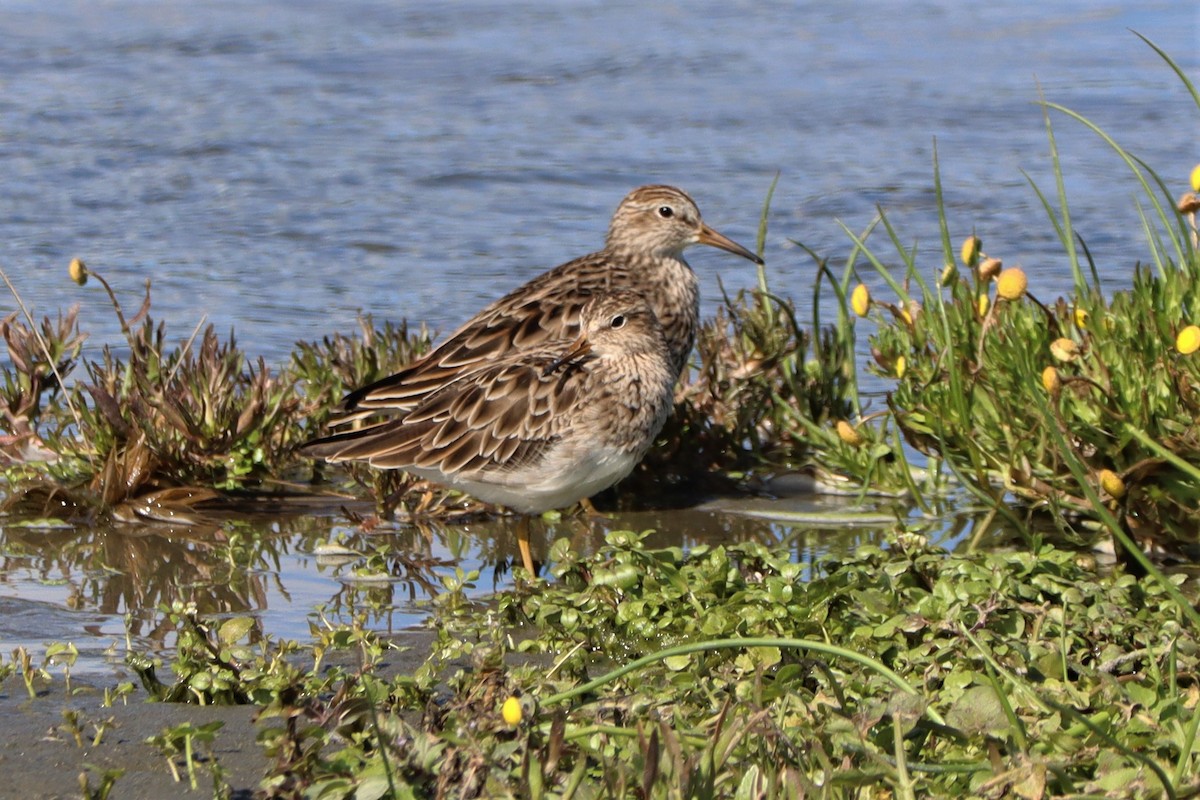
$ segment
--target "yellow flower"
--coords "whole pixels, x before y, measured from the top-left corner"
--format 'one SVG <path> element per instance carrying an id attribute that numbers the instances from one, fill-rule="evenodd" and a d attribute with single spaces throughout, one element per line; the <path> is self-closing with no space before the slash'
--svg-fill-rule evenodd
<path id="1" fill-rule="evenodd" d="M 1086 329 L 1089 319 L 1089 313 L 1084 309 L 1080 307 L 1075 307 L 1073 313 L 1074 321 L 1076 326 L 1081 329 Z"/>
<path id="2" fill-rule="evenodd" d="M 1189 355 L 1200 349 L 1200 328 L 1195 325 L 1189 325 L 1180 331 L 1176 340 L 1176 348 L 1178 352 L 1184 355 Z"/>
<path id="3" fill-rule="evenodd" d="M 83 261 L 78 258 L 73 258 L 69 265 L 69 276 L 78 285 L 82 286 L 87 283 L 88 275 L 88 271 Z"/>
<path id="4" fill-rule="evenodd" d="M 1000 272 L 1002 267 L 1002 263 L 1001 259 L 995 258 L 987 258 L 980 263 L 978 269 L 980 280 L 984 282 L 988 282 L 997 276 Z"/>
<path id="5" fill-rule="evenodd" d="M 906 360 L 904 356 L 899 356 L 894 363 L 894 370 L 897 378 L 903 378 L 906 371 Z"/>
<path id="6" fill-rule="evenodd" d="M 1197 164 L 1193 169 L 1190 176 L 1190 184 L 1193 191 L 1200 193 L 1200 164 Z"/>
<path id="7" fill-rule="evenodd" d="M 979 256 L 981 248 L 981 240 L 976 235 L 971 235 L 965 239 L 962 245 L 960 253 L 961 259 L 964 264 L 968 266 L 974 266 Z"/>
<path id="8" fill-rule="evenodd" d="M 1064 337 L 1057 339 L 1050 344 L 1050 350 L 1053 357 L 1057 360 L 1065 362 L 1069 362 L 1078 357 L 1079 351 L 1078 345 L 1072 340 Z"/>
<path id="9" fill-rule="evenodd" d="M 854 312 L 860 317 L 865 317 L 869 311 L 870 299 L 869 290 L 865 285 L 860 283 L 854 289 L 851 296 L 851 306 Z"/>
<path id="10" fill-rule="evenodd" d="M 940 281 L 943 286 L 947 285 L 953 281 L 957 274 L 957 266 L 953 263 L 947 263 L 942 270 Z"/>
<path id="11" fill-rule="evenodd" d="M 865 440 L 863 436 L 846 420 L 839 420 L 836 424 L 836 432 L 839 437 L 844 443 L 853 447 L 861 446 Z"/>
<path id="12" fill-rule="evenodd" d="M 989 296 L 985 293 L 977 297 L 977 305 L 979 316 L 982 317 L 986 315 L 990 304 Z"/>
<path id="13" fill-rule="evenodd" d="M 1101 488 L 1113 499 L 1121 499 L 1126 493 L 1126 486 L 1122 478 L 1113 471 L 1106 469 L 1101 469 L 1098 473 L 1098 477 Z"/>
<path id="14" fill-rule="evenodd" d="M 503 704 L 501 713 L 504 720 L 509 726 L 516 726 L 522 721 L 523 715 L 523 710 L 520 702 L 518 698 L 513 695 L 507 698 Z"/>
<path id="15" fill-rule="evenodd" d="M 1027 278 L 1024 272 L 1019 268 L 1014 267 L 1003 271 L 999 276 L 997 283 L 998 295 L 1006 300 L 1013 301 L 1019 300 L 1025 293 L 1027 288 Z"/>
<path id="16" fill-rule="evenodd" d="M 1056 368 L 1052 366 L 1047 366 L 1042 372 L 1041 377 L 1042 383 L 1047 392 L 1053 395 L 1057 395 L 1061 389 L 1062 385 L 1062 380 Z"/>

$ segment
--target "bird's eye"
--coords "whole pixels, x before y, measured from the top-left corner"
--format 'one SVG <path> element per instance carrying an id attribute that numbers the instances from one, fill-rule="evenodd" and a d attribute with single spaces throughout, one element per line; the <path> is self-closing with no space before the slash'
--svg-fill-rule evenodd
<path id="1" fill-rule="evenodd" d="M 618 314 L 611 319 L 610 326 L 613 329 L 620 329 L 626 324 L 626 318 L 623 314 Z"/>
<path id="2" fill-rule="evenodd" d="M 674 216 L 674 210 L 669 206 L 664 205 L 658 208 L 658 213 L 661 218 L 668 219 Z"/>

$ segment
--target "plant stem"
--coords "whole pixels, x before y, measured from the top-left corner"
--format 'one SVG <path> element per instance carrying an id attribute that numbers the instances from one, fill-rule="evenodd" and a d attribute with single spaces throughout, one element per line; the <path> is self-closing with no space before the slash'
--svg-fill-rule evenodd
<path id="1" fill-rule="evenodd" d="M 920 696 L 918 690 L 889 668 L 875 660 L 857 652 L 819 641 L 788 638 L 734 638 L 697 642 L 665 649 L 642 657 L 577 687 L 550 696 L 541 701 L 541 705 L 548 706 L 567 701 L 590 692 L 629 673 L 648 665 L 671 657 L 699 652 L 757 647 L 772 647 L 812 651 L 852 661 L 875 671 L 901 690 L 913 696 Z M 927 708 L 926 713 L 936 724 L 945 725 L 945 721 L 933 708 Z"/>

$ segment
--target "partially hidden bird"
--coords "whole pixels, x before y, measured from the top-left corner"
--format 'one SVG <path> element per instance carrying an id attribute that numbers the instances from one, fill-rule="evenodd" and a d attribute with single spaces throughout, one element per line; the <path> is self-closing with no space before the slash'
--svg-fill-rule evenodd
<path id="1" fill-rule="evenodd" d="M 317 439 L 304 446 L 306 454 L 332 461 L 362 460 L 375 467 L 401 470 L 522 513 L 517 535 L 523 566 L 533 575 L 535 571 L 529 544 L 529 515 L 574 504 L 610 486 L 628 475 L 647 451 L 672 409 L 676 368 L 664 330 L 644 295 L 628 290 L 595 292 L 579 312 L 580 333 L 574 340 L 556 340 L 506 352 L 424 394 L 409 408 L 373 425 Z"/>

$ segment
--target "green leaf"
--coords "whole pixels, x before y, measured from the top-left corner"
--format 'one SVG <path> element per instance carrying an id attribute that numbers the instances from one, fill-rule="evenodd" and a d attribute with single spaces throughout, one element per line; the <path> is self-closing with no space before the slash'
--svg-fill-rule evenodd
<path id="1" fill-rule="evenodd" d="M 979 685 L 968 689 L 946 714 L 946 720 L 948 724 L 970 734 L 984 734 L 1002 737 L 1008 730 L 1008 722 L 1001 703 L 991 686 Z"/>
<path id="2" fill-rule="evenodd" d="M 242 616 L 229 619 L 221 624 L 218 633 L 219 640 L 226 646 L 234 644 L 246 636 L 255 625 L 257 621 L 252 617 Z"/>
<path id="3" fill-rule="evenodd" d="M 688 668 L 693 662 L 692 656 L 685 654 L 683 655 L 671 656 L 663 659 L 664 666 L 673 671 L 680 671 Z"/>

